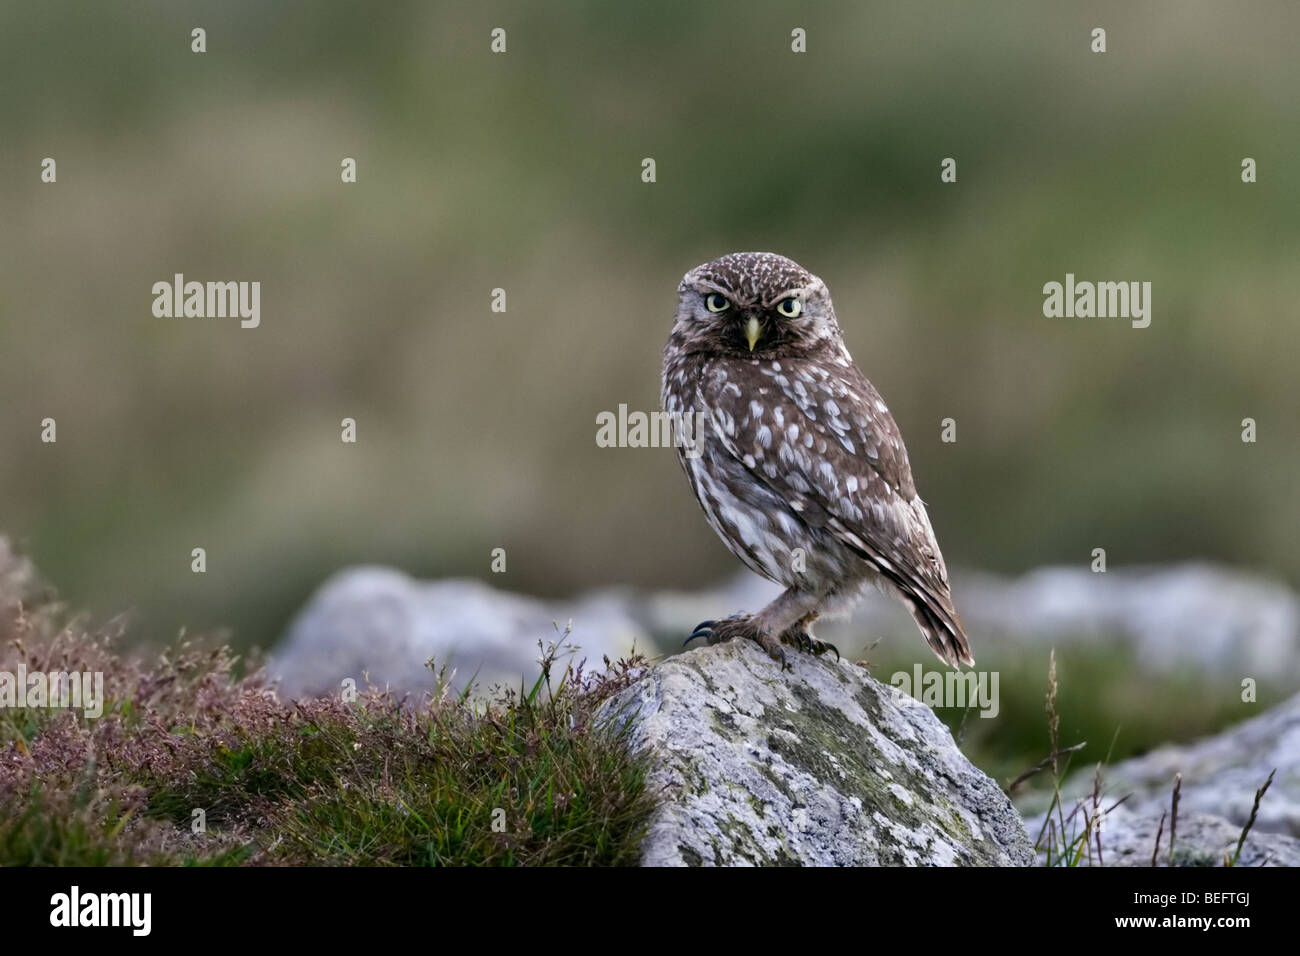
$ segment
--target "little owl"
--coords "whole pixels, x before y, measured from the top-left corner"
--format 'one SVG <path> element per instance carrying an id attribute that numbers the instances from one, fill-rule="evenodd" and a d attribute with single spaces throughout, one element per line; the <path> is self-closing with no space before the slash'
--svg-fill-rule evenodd
<path id="1" fill-rule="evenodd" d="M 951 665 L 974 664 L 969 645 L 952 603 L 946 569 L 923 502 L 917 494 L 901 434 L 879 394 L 855 364 L 844 344 L 826 284 L 791 260 L 772 253 L 734 253 L 688 271 L 678 288 L 679 305 L 663 363 L 662 402 L 674 422 L 694 413 L 702 424 L 692 446 L 678 440 L 679 459 L 708 521 L 730 550 L 752 570 L 787 589 L 759 613 L 703 622 L 687 641 L 701 637 L 713 643 L 743 636 L 754 640 L 785 665 L 784 643 L 820 654 L 834 648 L 811 635 L 811 624 L 822 613 L 845 612 L 871 583 L 904 602 L 934 654 Z"/>

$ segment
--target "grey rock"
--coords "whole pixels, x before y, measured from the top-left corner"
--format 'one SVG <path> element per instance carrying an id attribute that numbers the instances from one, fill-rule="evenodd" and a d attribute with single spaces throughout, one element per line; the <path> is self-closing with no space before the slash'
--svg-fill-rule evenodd
<path id="1" fill-rule="evenodd" d="M 402 694 L 434 690 L 436 676 L 424 664 L 431 658 L 454 669 L 451 686 L 460 690 L 472 678 L 484 691 L 499 683 L 518 686 L 521 680 L 533 681 L 538 672 L 539 642 L 561 641 L 567 623 L 574 622 L 567 643 L 578 657 L 599 668 L 605 655 L 615 660 L 648 641 L 644 628 L 627 614 L 627 603 L 611 591 L 569 604 L 554 604 L 497 590 L 475 580 L 416 581 L 400 571 L 381 567 L 360 567 L 342 571 L 325 582 L 296 617 L 268 661 L 268 676 L 279 683 L 281 694 L 290 698 L 337 693 L 344 678 L 352 678 L 362 690 L 367 682 Z"/>
<path id="2" fill-rule="evenodd" d="M 1256 793 L 1276 768 L 1276 777 L 1261 802 L 1254 830 L 1300 837 L 1300 694 L 1254 718 L 1215 735 L 1184 746 L 1165 746 L 1115 765 L 1103 773 L 1107 789 L 1117 797 L 1132 792 L 1125 805 L 1131 812 L 1158 817 L 1161 811 L 1169 808 L 1175 773 L 1182 773 L 1180 793 L 1180 830 L 1182 813 L 1220 816 L 1239 832 L 1249 818 Z M 1071 792 L 1079 792 L 1092 784 L 1072 779 Z"/>
<path id="3" fill-rule="evenodd" d="M 1159 675 L 1192 669 L 1208 674 L 1250 675 L 1281 680 L 1300 679 L 1300 599 L 1287 585 L 1238 571 L 1199 562 L 1165 567 L 1127 567 L 1096 574 L 1085 568 L 1047 567 L 1010 579 L 969 572 L 954 575 L 954 597 L 977 646 L 981 635 L 997 635 L 998 645 L 1062 646 L 1071 642 L 1092 642 L 1102 638 L 1114 639 L 1132 647 L 1141 671 Z"/>
<path id="4" fill-rule="evenodd" d="M 430 657 L 455 664 L 458 688 L 477 671 L 481 687 L 535 674 L 538 641 L 557 638 L 552 622 L 574 624 L 572 639 L 592 666 L 627 654 L 634 646 L 646 652 L 675 652 L 699 620 L 760 608 L 779 593 L 779 587 L 745 571 L 717 587 L 693 591 L 643 592 L 628 588 L 604 589 L 567 601 L 549 602 L 503 592 L 473 580 L 416 581 L 399 571 L 378 566 L 343 570 L 324 583 L 296 618 L 271 657 L 272 670 L 288 696 L 335 691 L 344 676 L 360 680 L 361 671 L 397 691 L 423 691 L 434 685 L 423 663 Z M 954 593 L 979 659 L 989 660 L 1027 648 L 1112 639 L 1132 647 L 1141 667 L 1155 674 L 1192 667 L 1213 674 L 1257 674 L 1278 680 L 1300 677 L 1300 602 L 1286 586 L 1206 565 L 1193 564 L 1164 569 L 1116 569 L 1102 575 L 1076 568 L 1046 568 L 1012 579 L 964 571 L 953 572 Z M 848 620 L 819 622 L 818 635 L 837 644 L 849 656 L 859 655 L 874 639 L 885 636 L 913 648 L 920 659 L 929 659 L 908 615 L 898 603 L 872 591 Z"/>
<path id="5" fill-rule="evenodd" d="M 1157 866 L 1170 866 L 1170 825 L 1167 817 L 1162 821 L 1160 813 L 1153 814 L 1129 811 L 1122 805 L 1107 814 L 1102 828 L 1100 858 L 1095 850 L 1080 861 L 1082 865 L 1127 866 L 1150 867 L 1154 853 Z M 1235 856 L 1243 827 L 1218 816 L 1201 813 L 1184 813 L 1180 806 L 1172 862 L 1174 866 L 1222 867 Z M 1300 866 L 1300 840 L 1290 836 L 1251 829 L 1234 864 L 1240 866 Z M 1156 836 L 1160 833 L 1160 850 L 1156 853 Z"/>
<path id="6" fill-rule="evenodd" d="M 1300 718 L 1300 694 L 1254 718 L 1211 737 L 1181 746 L 1165 746 L 1102 770 L 1102 806 L 1107 809 L 1122 797 L 1125 801 L 1106 814 L 1102 834 L 1102 862 L 1106 865 L 1150 865 L 1161 814 L 1166 814 L 1159 864 L 1168 864 L 1169 823 L 1175 774 L 1182 774 L 1174 865 L 1222 865 L 1225 848 L 1231 852 L 1250 817 L 1256 794 L 1276 768 L 1275 778 L 1264 796 L 1238 863 L 1249 865 L 1300 865 Z M 1062 789 L 1066 814 L 1092 791 L 1095 770 L 1074 774 Z M 1066 821 L 1067 844 L 1081 831 L 1082 816 Z M 1045 815 L 1040 812 L 1029 820 L 1029 832 L 1037 838 Z"/>
<path id="7" fill-rule="evenodd" d="M 5 605 L 36 602 L 53 596 L 41 579 L 37 571 L 28 557 L 14 549 L 7 538 L 0 534 L 0 599 Z"/>
<path id="8" fill-rule="evenodd" d="M 665 794 L 642 846 L 644 865 L 1030 865 L 1035 857 L 1020 817 L 997 785 L 961 755 L 948 730 L 927 707 L 852 664 L 790 652 L 791 671 L 785 672 L 750 641 L 735 641 L 684 653 L 657 664 L 638 682 L 607 702 L 608 714 L 626 728 L 635 747 L 648 749 L 652 757 L 651 785 Z"/>
<path id="9" fill-rule="evenodd" d="M 19 636 L 24 625 L 18 624 L 22 616 L 42 616 L 50 610 L 48 604 L 56 599 L 56 593 L 42 581 L 33 564 L 27 557 L 12 547 L 10 543 L 4 536 L 0 536 L 0 646 Z"/>

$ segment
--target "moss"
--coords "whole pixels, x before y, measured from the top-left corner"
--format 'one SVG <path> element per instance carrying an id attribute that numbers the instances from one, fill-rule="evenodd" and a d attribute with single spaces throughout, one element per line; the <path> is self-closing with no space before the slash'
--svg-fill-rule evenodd
<path id="1" fill-rule="evenodd" d="M 1176 847 L 1173 853 L 1173 865 L 1177 867 L 1219 867 L 1223 865 L 1223 858 L 1221 854 L 1217 854 L 1213 851 L 1201 848 L 1187 847 Z"/>
<path id="2" fill-rule="evenodd" d="M 831 784 L 843 793 L 861 796 L 866 814 L 877 808 L 899 826 L 917 834 L 929 827 L 942 832 L 955 847 L 973 847 L 984 841 L 976 839 L 959 812 L 936 787 L 936 780 L 904 764 L 890 761 L 873 745 L 871 736 L 850 721 L 843 713 L 827 706 L 810 687 L 800 682 L 791 682 L 790 689 L 799 703 L 799 711 L 791 716 L 788 725 L 795 739 L 786 734 L 768 734 L 768 745 L 790 765 Z M 885 723 L 880 701 L 870 686 L 864 688 L 854 697 L 877 726 Z M 886 826 L 876 829 L 884 854 L 891 845 L 898 863 L 906 850 L 899 845 Z M 915 797 L 910 805 L 903 800 L 891 788 L 896 783 Z"/>
<path id="3" fill-rule="evenodd" d="M 683 843 L 678 845 L 678 852 L 680 857 L 687 866 L 698 867 L 703 865 L 704 861 L 702 856 L 692 847 Z"/>
<path id="4" fill-rule="evenodd" d="M 735 718 L 731 713 L 715 708 L 710 708 L 710 719 L 714 727 L 720 735 L 729 739 L 734 738 L 740 729 Z"/>
<path id="5" fill-rule="evenodd" d="M 727 839 L 727 846 L 731 854 L 755 865 L 769 865 L 782 858 L 799 862 L 782 846 L 776 857 L 769 856 L 758 844 L 748 824 L 729 815 L 725 819 L 717 821 L 719 832 Z M 719 861 L 723 858 L 719 853 Z"/>
<path id="6" fill-rule="evenodd" d="M 697 764 L 691 755 L 682 755 L 678 767 L 681 780 L 681 786 L 684 791 L 692 796 L 701 796 L 710 792 L 712 787 L 706 774 Z"/>
<path id="7" fill-rule="evenodd" d="M 710 696 L 719 696 L 717 685 L 709 672 L 703 667 L 701 661 L 708 659 L 701 656 L 684 655 L 676 658 L 672 664 L 679 664 L 688 668 L 698 675 L 701 681 L 709 692 Z"/>
<path id="8" fill-rule="evenodd" d="M 796 801 L 796 796 L 785 781 L 772 768 L 768 763 L 761 763 L 755 768 L 765 777 L 789 800 L 793 803 Z"/>

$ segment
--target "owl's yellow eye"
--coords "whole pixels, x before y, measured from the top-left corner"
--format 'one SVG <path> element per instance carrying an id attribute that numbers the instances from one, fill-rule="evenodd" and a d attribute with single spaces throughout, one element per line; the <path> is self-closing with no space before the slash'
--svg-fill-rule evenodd
<path id="1" fill-rule="evenodd" d="M 791 297 L 783 300 L 777 305 L 777 311 L 783 316 L 790 318 L 798 317 L 802 311 L 802 304 L 798 298 Z"/>
<path id="2" fill-rule="evenodd" d="M 724 311 L 729 307 L 730 303 L 723 295 L 716 293 L 711 293 L 706 296 L 705 301 L 706 307 L 710 312 L 719 313 Z"/>

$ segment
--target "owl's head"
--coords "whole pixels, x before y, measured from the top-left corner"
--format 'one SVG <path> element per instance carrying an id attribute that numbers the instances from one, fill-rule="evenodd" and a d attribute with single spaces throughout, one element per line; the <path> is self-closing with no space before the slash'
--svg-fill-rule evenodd
<path id="1" fill-rule="evenodd" d="M 771 253 L 732 253 L 703 264 L 686 273 L 678 288 L 679 302 L 673 334 L 674 341 L 686 352 L 705 352 L 755 358 L 779 358 L 813 354 L 839 344 L 840 335 L 829 293 L 823 281 L 786 257 Z"/>

